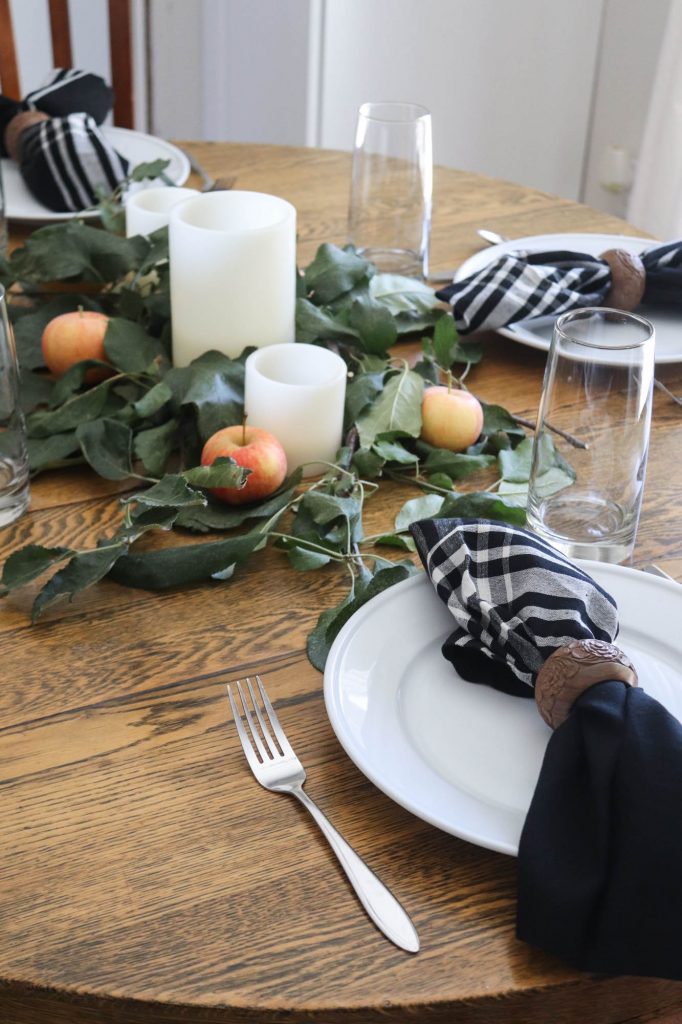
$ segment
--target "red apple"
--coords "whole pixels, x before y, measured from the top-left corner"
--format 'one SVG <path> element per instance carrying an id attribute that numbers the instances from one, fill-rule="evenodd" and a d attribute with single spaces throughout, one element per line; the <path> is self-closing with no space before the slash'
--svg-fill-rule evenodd
<path id="1" fill-rule="evenodd" d="M 480 402 L 467 391 L 455 388 L 449 389 L 445 386 L 433 386 L 425 389 L 422 405 L 422 423 L 421 438 L 433 446 L 457 452 L 463 451 L 476 441 L 480 435 L 483 425 L 483 411 Z"/>
<path id="2" fill-rule="evenodd" d="M 54 317 L 44 329 L 42 337 L 42 349 L 45 363 L 50 371 L 57 376 L 63 375 L 71 366 L 85 359 L 95 359 L 108 362 L 103 341 L 110 320 L 107 316 L 99 312 L 79 310 Z M 91 368 L 86 372 L 85 380 L 91 382 L 103 380 L 113 372 L 102 368 Z"/>
<path id="3" fill-rule="evenodd" d="M 287 462 L 284 450 L 275 436 L 259 428 L 239 425 L 235 425 L 217 431 L 205 443 L 201 457 L 201 465 L 211 465 L 219 456 L 230 457 L 241 466 L 251 471 L 243 488 L 212 488 L 211 493 L 224 502 L 235 505 L 258 501 L 268 496 L 278 489 L 287 474 Z"/>

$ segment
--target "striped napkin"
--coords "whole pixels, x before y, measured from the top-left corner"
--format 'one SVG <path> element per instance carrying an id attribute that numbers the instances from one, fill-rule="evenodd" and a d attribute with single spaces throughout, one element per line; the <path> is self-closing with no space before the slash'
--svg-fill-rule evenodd
<path id="1" fill-rule="evenodd" d="M 550 735 L 543 764 L 521 837 L 518 862 L 517 937 L 562 957 L 571 965 L 590 972 L 641 975 L 682 980 L 682 870 L 682 725 L 643 689 L 608 680 L 594 685 L 577 699 L 567 717 Z M 455 628 L 442 649 L 461 677 L 512 693 L 532 694 L 538 672 L 552 652 L 574 640 L 614 640 L 618 632 L 617 603 L 589 575 L 530 532 L 487 520 L 421 520 L 410 527 L 423 564 L 438 594 L 452 614 Z"/>
<path id="2" fill-rule="evenodd" d="M 493 330 L 527 319 L 558 314 L 577 308 L 602 305 L 611 288 L 612 272 L 609 263 L 601 257 L 579 252 L 559 251 L 530 252 L 520 250 L 506 252 L 475 273 L 436 292 L 437 297 L 451 305 L 456 326 L 461 335 L 478 331 Z M 660 245 L 656 245 L 639 254 L 646 274 L 643 303 L 654 305 L 668 304 L 682 307 L 682 239 Z"/>
<path id="3" fill-rule="evenodd" d="M 4 157 L 8 154 L 7 145 L 14 131 L 16 142 L 10 146 L 18 163 L 23 180 L 33 195 L 43 205 L 54 212 L 77 212 L 97 203 L 99 189 L 109 194 L 128 173 L 128 161 L 113 148 L 99 126 L 112 108 L 114 91 L 98 76 L 78 69 L 54 69 L 44 85 L 30 93 L 20 102 L 0 96 L 0 151 Z M 26 119 L 26 125 L 18 134 L 15 127 L 21 123 L 21 117 L 30 111 L 42 114 L 42 120 Z"/>

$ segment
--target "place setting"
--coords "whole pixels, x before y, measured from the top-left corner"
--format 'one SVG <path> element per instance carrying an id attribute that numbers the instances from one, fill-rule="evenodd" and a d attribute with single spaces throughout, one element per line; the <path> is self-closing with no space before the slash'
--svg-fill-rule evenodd
<path id="1" fill-rule="evenodd" d="M 124 158 L 119 178 L 142 187 L 103 195 L 92 183 L 92 208 L 56 212 L 4 260 L 0 328 L 3 370 L 0 523 L 7 528 L 0 592 L 26 632 L 60 628 L 60 615 L 88 615 L 103 591 L 157 599 L 161 621 L 166 597 L 203 604 L 194 620 L 216 616 L 214 601 L 226 602 L 219 630 L 230 656 L 193 656 L 191 687 L 212 686 L 207 703 L 221 702 L 220 724 L 226 784 L 289 794 L 305 806 L 326 837 L 368 917 L 398 950 L 428 960 L 429 926 L 414 913 L 397 877 L 386 880 L 304 791 L 307 739 L 297 733 L 297 701 L 233 645 L 230 600 L 265 620 L 265 607 L 286 599 L 294 648 L 319 672 L 319 700 L 344 757 L 395 804 L 447 835 L 517 860 L 516 939 L 586 973 L 682 980 L 675 933 L 682 908 L 682 832 L 674 825 L 682 775 L 682 588 L 671 579 L 635 569 L 650 460 L 661 475 L 653 401 L 656 367 L 682 361 L 678 330 L 682 245 L 616 235 L 564 233 L 515 239 L 484 248 L 458 268 L 452 283 L 435 290 L 428 284 L 433 168 L 430 112 L 416 103 L 367 103 L 358 111 L 346 239 L 323 243 L 307 266 L 296 264 L 300 210 L 288 197 L 242 188 L 202 191 L 185 186 L 191 168 L 182 150 L 138 133 L 72 122 L 73 135 Z M 89 84 L 102 110 L 109 101 L 98 84 L 66 77 L 7 113 L 19 146 L 4 190 L 9 220 L 43 221 L 27 158 L 40 155 L 60 188 L 43 127 L 61 115 L 43 102 Z M 31 493 L 87 471 L 107 482 L 107 516 L 89 523 L 87 545 L 64 518 L 44 536 L 32 529 Z M 479 333 L 487 330 L 546 354 L 546 362 L 515 370 L 501 383 Z M 308 586 L 323 602 L 299 622 L 297 605 Z M 281 643 L 281 626 L 258 639 L 264 662 Z M 275 797 L 257 792 L 253 823 L 266 820 Z M 284 565 L 294 581 L 285 599 L 273 584 Z M 173 613 L 173 631 L 183 636 L 182 614 Z M 197 744 L 215 743 L 215 723 Z"/>

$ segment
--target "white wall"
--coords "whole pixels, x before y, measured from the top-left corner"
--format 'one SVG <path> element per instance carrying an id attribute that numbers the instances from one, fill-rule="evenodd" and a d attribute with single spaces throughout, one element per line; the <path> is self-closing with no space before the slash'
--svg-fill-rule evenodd
<path id="1" fill-rule="evenodd" d="M 621 216 L 626 215 L 627 191 L 616 194 L 608 192 L 601 183 L 608 175 L 607 149 L 612 145 L 626 151 L 626 160 L 636 161 L 642 138 L 657 62 L 671 0 L 606 0 L 603 40 L 601 47 L 592 124 L 588 142 L 583 199 L 587 204 Z"/>
<path id="2" fill-rule="evenodd" d="M 323 68 L 323 104 L 321 145 L 345 149 L 352 145 L 355 111 L 364 100 L 405 99 L 421 103 L 432 111 L 435 162 L 516 181 L 576 199 L 579 191 L 602 7 L 601 0 L 574 0 L 565 4 L 543 0 L 516 0 L 510 3 L 497 0 L 327 0 Z"/>

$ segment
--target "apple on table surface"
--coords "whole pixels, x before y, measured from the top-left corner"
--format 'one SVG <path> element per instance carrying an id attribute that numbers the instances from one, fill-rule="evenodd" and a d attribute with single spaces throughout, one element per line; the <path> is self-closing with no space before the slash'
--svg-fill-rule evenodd
<path id="1" fill-rule="evenodd" d="M 220 500 L 233 505 L 250 503 L 267 497 L 279 488 L 287 475 L 287 461 L 283 447 L 275 436 L 260 428 L 244 425 L 235 425 L 218 430 L 205 443 L 201 457 L 201 465 L 210 465 L 219 457 L 230 457 L 239 465 L 251 471 L 243 488 L 209 488 L 210 492 Z"/>
<path id="2" fill-rule="evenodd" d="M 62 314 L 49 321 L 42 334 L 42 351 L 46 366 L 55 376 L 61 376 L 76 363 L 89 359 L 94 359 L 108 363 L 104 342 L 110 318 L 103 313 L 79 309 L 75 311 Z M 103 367 L 92 367 L 85 373 L 85 380 L 89 383 L 101 381 L 114 372 Z"/>
<path id="3" fill-rule="evenodd" d="M 425 388 L 422 404 L 422 421 L 421 438 L 432 446 L 456 452 L 463 452 L 479 438 L 483 427 L 483 410 L 479 401 L 467 390 L 440 385 Z"/>

